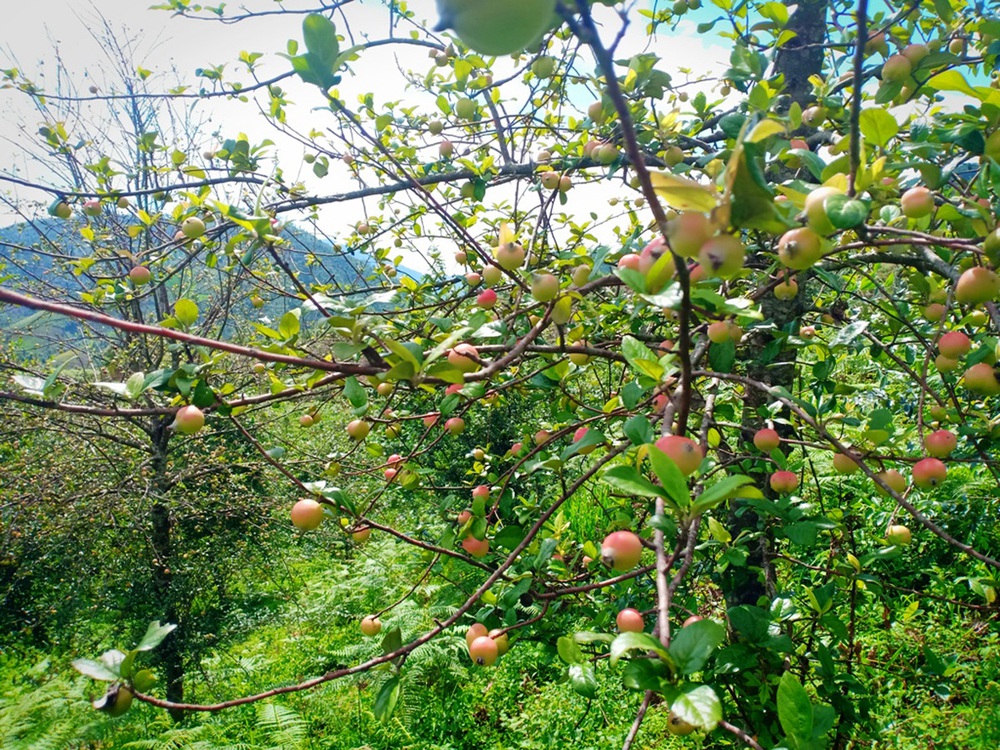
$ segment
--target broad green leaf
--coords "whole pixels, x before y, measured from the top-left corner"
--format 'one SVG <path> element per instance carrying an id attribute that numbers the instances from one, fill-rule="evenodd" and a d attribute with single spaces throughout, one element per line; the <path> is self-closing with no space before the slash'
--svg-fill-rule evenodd
<path id="1" fill-rule="evenodd" d="M 723 501 L 735 496 L 738 489 L 753 482 L 753 478 L 743 475 L 733 475 L 724 478 L 701 493 L 692 503 L 691 514 L 696 515 L 703 513 L 715 507 Z"/>
<path id="2" fill-rule="evenodd" d="M 398 626 L 387 631 L 381 640 L 381 647 L 384 654 L 389 654 L 393 653 L 401 648 L 403 644 L 401 630 Z"/>
<path id="3" fill-rule="evenodd" d="M 611 644 L 610 653 L 611 666 L 614 667 L 625 654 L 633 651 L 654 652 L 670 664 L 669 654 L 658 639 L 647 633 L 626 632 L 617 636 Z"/>
<path id="4" fill-rule="evenodd" d="M 746 138 L 746 143 L 755 143 L 785 132 L 785 126 L 781 123 L 775 120 L 765 119 L 757 124 Z"/>
<path id="5" fill-rule="evenodd" d="M 838 194 L 829 196 L 824 199 L 823 206 L 830 222 L 837 229 L 849 229 L 859 226 L 865 222 L 869 214 L 869 206 L 863 201 Z"/>
<path id="6" fill-rule="evenodd" d="M 186 327 L 194 324 L 198 318 L 199 312 L 196 303 L 191 300 L 183 297 L 174 304 L 174 318 L 182 325 Z"/>
<path id="7" fill-rule="evenodd" d="M 367 394 L 365 390 L 354 376 L 350 376 L 345 380 L 344 395 L 355 409 L 360 409 L 367 405 Z"/>
<path id="8" fill-rule="evenodd" d="M 725 629 L 711 620 L 700 620 L 684 627 L 672 637 L 669 649 L 669 653 L 678 671 L 682 674 L 688 675 L 699 671 L 704 667 L 712 653 L 725 639 Z"/>
<path id="9" fill-rule="evenodd" d="M 881 108 L 869 108 L 861 111 L 859 123 L 860 130 L 866 141 L 883 148 L 899 131 L 899 125 L 895 118 L 888 110 Z"/>
<path id="10" fill-rule="evenodd" d="M 602 475 L 602 480 L 614 488 L 626 494 L 647 497 L 666 497 L 665 491 L 651 482 L 640 474 L 636 469 L 630 466 L 619 465 L 611 468 Z"/>
<path id="11" fill-rule="evenodd" d="M 82 658 L 71 661 L 71 665 L 80 673 L 93 679 L 101 681 L 112 682 L 120 679 L 120 675 L 103 664 L 97 661 Z"/>
<path id="12" fill-rule="evenodd" d="M 288 340 L 298 335 L 300 331 L 300 311 L 297 309 L 285 313 L 280 320 L 278 331 L 282 339 Z"/>
<path id="13" fill-rule="evenodd" d="M 678 210 L 692 210 L 704 212 L 708 212 L 715 208 L 718 202 L 718 196 L 715 190 L 700 184 L 690 179 L 665 172 L 652 172 L 650 176 L 655 192 L 668 205 Z"/>
<path id="14" fill-rule="evenodd" d="M 659 480 L 667 498 L 673 501 L 677 508 L 686 509 L 691 503 L 690 493 L 687 480 L 674 461 L 653 444 L 649 449 L 648 456 L 653 470 Z"/>
<path id="15" fill-rule="evenodd" d="M 374 706 L 374 715 L 383 724 L 388 722 L 391 718 L 400 696 L 401 690 L 401 679 L 399 675 L 394 675 L 382 685 L 376 698 Z"/>
<path id="16" fill-rule="evenodd" d="M 777 693 L 778 718 L 784 732 L 799 745 L 803 745 L 811 739 L 813 727 L 813 714 L 812 707 L 808 694 L 796 676 L 790 671 L 786 671 L 780 680 Z"/>
<path id="17" fill-rule="evenodd" d="M 592 699 L 596 697 L 597 691 L 597 683 L 595 671 L 593 665 L 586 663 L 581 663 L 577 664 L 571 664 L 568 669 L 568 673 L 570 684 L 574 691 L 585 698 Z"/>
<path id="18" fill-rule="evenodd" d="M 687 684 L 671 704 L 670 709 L 683 720 L 698 727 L 707 732 L 715 728 L 722 719 L 722 707 L 717 695 L 711 686 Z"/>
<path id="19" fill-rule="evenodd" d="M 153 621 L 149 625 L 143 637 L 135 648 L 136 651 L 148 651 L 153 649 L 161 643 L 165 637 L 178 627 L 174 624 L 169 624 L 161 625 L 160 621 Z"/>
<path id="20" fill-rule="evenodd" d="M 320 14 L 309 14 L 303 21 L 303 34 L 305 45 L 308 51 L 331 70 L 340 53 L 339 44 L 335 27 L 330 19 Z"/>
<path id="21" fill-rule="evenodd" d="M 581 663 L 585 661 L 585 656 L 576 641 L 574 637 L 566 636 L 561 636 L 557 641 L 557 650 L 561 659 L 566 663 L 571 665 Z"/>
<path id="22" fill-rule="evenodd" d="M 137 399 L 144 392 L 145 376 L 144 372 L 137 372 L 129 377 L 125 384 L 125 396 L 131 400 Z"/>

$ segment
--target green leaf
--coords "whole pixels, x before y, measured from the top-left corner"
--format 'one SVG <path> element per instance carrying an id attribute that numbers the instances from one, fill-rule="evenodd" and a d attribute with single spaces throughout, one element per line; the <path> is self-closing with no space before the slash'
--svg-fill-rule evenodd
<path id="1" fill-rule="evenodd" d="M 659 480 L 666 495 L 674 503 L 677 508 L 688 508 L 691 503 L 689 488 L 685 477 L 672 459 L 653 445 L 650 449 L 648 455 L 654 472 Z"/>
<path id="2" fill-rule="evenodd" d="M 628 363 L 638 375 L 648 377 L 658 382 L 662 379 L 665 372 L 663 366 L 659 364 L 659 359 L 645 344 L 631 336 L 625 336 L 622 341 L 622 353 Z"/>
<path id="3" fill-rule="evenodd" d="M 146 632 L 143 637 L 135 648 L 136 651 L 148 651 L 153 649 L 160 644 L 167 635 L 176 629 L 177 625 L 173 624 L 167 624 L 163 625 L 158 621 L 154 621 L 149 624 Z"/>
<path id="4" fill-rule="evenodd" d="M 637 446 L 655 441 L 655 434 L 652 426 L 647 418 L 641 415 L 637 415 L 627 420 L 623 427 L 623 432 L 633 445 Z"/>
<path id="5" fill-rule="evenodd" d="M 185 327 L 193 325 L 198 318 L 199 314 L 197 305 L 191 300 L 183 297 L 174 304 L 174 318 Z"/>
<path id="6" fill-rule="evenodd" d="M 300 310 L 296 309 L 285 313 L 280 320 L 278 331 L 282 339 L 289 340 L 298 335 L 300 331 Z"/>
<path id="7" fill-rule="evenodd" d="M 866 141 L 878 146 L 883 149 L 888 143 L 899 131 L 899 125 L 894 117 L 888 110 L 881 108 L 867 108 L 860 113 L 859 125 L 861 133 Z"/>
<path id="8" fill-rule="evenodd" d="M 125 382 L 125 394 L 128 399 L 135 400 L 143 393 L 145 384 L 145 374 L 141 372 L 136 372 Z"/>
<path id="9" fill-rule="evenodd" d="M 557 650 L 561 659 L 566 663 L 571 665 L 581 663 L 585 661 L 585 656 L 574 638 L 575 637 L 561 636 L 557 641 Z"/>
<path id="10" fill-rule="evenodd" d="M 753 478 L 743 475 L 732 475 L 725 478 L 708 488 L 695 498 L 690 511 L 692 515 L 698 515 L 717 506 L 721 502 L 734 496 L 739 488 L 753 483 Z"/>
<path id="11" fill-rule="evenodd" d="M 865 331 L 869 325 L 869 321 L 862 320 L 851 323 L 839 330 L 835 336 L 830 341 L 829 346 L 831 349 L 840 346 L 845 346 L 851 343 Z"/>
<path id="12" fill-rule="evenodd" d="M 355 409 L 360 409 L 367 405 L 367 394 L 365 390 L 354 376 L 351 376 L 346 379 L 343 394 Z"/>
<path id="13" fill-rule="evenodd" d="M 799 745 L 805 745 L 811 739 L 813 727 L 813 713 L 808 694 L 796 676 L 790 671 L 786 671 L 780 680 L 777 693 L 778 718 L 783 730 L 789 738 Z"/>
<path id="14" fill-rule="evenodd" d="M 383 684 L 376 698 L 374 706 L 374 715 L 383 724 L 388 722 L 392 715 L 399 699 L 401 691 L 401 679 L 399 675 L 395 675 Z"/>
<path id="15" fill-rule="evenodd" d="M 80 673 L 93 679 L 101 681 L 112 682 L 120 679 L 120 675 L 116 672 L 111 670 L 103 664 L 97 661 L 82 658 L 71 661 L 71 665 Z"/>
<path id="16" fill-rule="evenodd" d="M 574 691 L 585 698 L 592 699 L 596 697 L 597 691 L 597 682 L 594 667 L 588 663 L 582 663 L 580 664 L 571 664 L 568 669 L 568 673 L 570 684 Z"/>
<path id="17" fill-rule="evenodd" d="M 672 663 L 667 651 L 658 639 L 647 633 L 627 632 L 618 635 L 611 644 L 610 651 L 610 663 L 613 668 L 625 653 L 634 651 L 655 652 L 667 662 Z"/>
<path id="18" fill-rule="evenodd" d="M 705 665 L 714 650 L 721 644 L 725 637 L 725 629 L 711 620 L 700 620 L 684 627 L 673 637 L 668 651 L 676 667 L 681 674 L 688 675 L 701 670 Z"/>
<path id="19" fill-rule="evenodd" d="M 384 654 L 390 654 L 400 649 L 403 644 L 400 627 L 394 627 L 384 634 L 381 643 L 381 647 Z"/>
<path id="20" fill-rule="evenodd" d="M 621 465 L 611 468 L 602 475 L 602 480 L 614 488 L 626 494 L 647 497 L 668 497 L 662 488 L 658 487 L 644 477 L 634 467 Z"/>
<path id="21" fill-rule="evenodd" d="M 309 14 L 303 21 L 303 35 L 306 48 L 318 60 L 326 64 L 328 69 L 332 69 L 340 53 L 339 44 L 335 27 L 330 19 L 320 14 Z"/>
<path id="22" fill-rule="evenodd" d="M 722 719 L 722 710 L 721 703 L 712 687 L 705 685 L 686 684 L 671 704 L 671 711 L 685 721 L 698 727 L 707 732 L 715 728 Z"/>

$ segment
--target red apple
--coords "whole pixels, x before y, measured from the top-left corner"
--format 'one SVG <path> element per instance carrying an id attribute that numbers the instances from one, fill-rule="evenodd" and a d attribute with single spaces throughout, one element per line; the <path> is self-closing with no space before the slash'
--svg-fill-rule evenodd
<path id="1" fill-rule="evenodd" d="M 619 632 L 643 632 L 644 628 L 644 622 L 642 616 L 639 611 L 633 608 L 627 608 L 620 611 L 615 619 Z"/>
<path id="2" fill-rule="evenodd" d="M 300 530 L 309 531 L 316 529 L 322 522 L 324 517 L 323 508 L 321 504 L 314 500 L 309 498 L 303 498 L 296 502 L 291 511 L 291 519 L 294 526 Z"/>
<path id="3" fill-rule="evenodd" d="M 684 476 L 688 476 L 694 473 L 699 467 L 704 457 L 701 447 L 697 442 L 686 437 L 673 435 L 664 435 L 656 441 L 655 446 L 673 460 Z"/>
<path id="4" fill-rule="evenodd" d="M 921 488 L 932 488 L 937 486 L 944 482 L 947 473 L 947 469 L 944 463 L 937 458 L 929 457 L 921 460 L 914 465 L 912 473 L 914 484 Z"/>
<path id="5" fill-rule="evenodd" d="M 781 440 L 779 434 L 774 429 L 768 428 L 764 428 L 757 431 L 753 438 L 754 446 L 765 453 L 769 453 L 780 445 Z"/>
<path id="6" fill-rule="evenodd" d="M 604 563 L 614 570 L 620 572 L 624 572 L 632 569 L 640 562 L 642 550 L 642 543 L 638 536 L 631 532 L 622 530 L 613 532 L 606 537 L 602 544 L 601 552 Z"/>
<path id="7" fill-rule="evenodd" d="M 771 474 L 769 481 L 770 486 L 774 491 L 785 494 L 793 492 L 797 489 L 799 482 L 797 474 L 790 471 L 781 470 Z"/>
<path id="8" fill-rule="evenodd" d="M 930 456 L 937 458 L 944 458 L 951 454 L 957 447 L 957 438 L 951 431 L 944 429 L 940 429 L 931 433 L 925 438 L 924 443 L 925 449 Z"/>

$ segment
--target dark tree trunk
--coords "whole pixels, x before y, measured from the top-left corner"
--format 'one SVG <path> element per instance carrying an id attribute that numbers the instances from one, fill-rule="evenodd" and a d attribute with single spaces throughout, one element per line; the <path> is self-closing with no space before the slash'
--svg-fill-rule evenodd
<path id="1" fill-rule="evenodd" d="M 150 434 L 152 442 L 152 465 L 156 498 L 150 512 L 153 581 L 158 603 L 162 610 L 163 621 L 177 624 L 176 628 L 155 651 L 162 667 L 167 699 L 174 702 L 182 702 L 184 697 L 183 681 L 184 677 L 183 651 L 184 627 L 176 601 L 176 594 L 173 583 L 172 558 L 172 521 L 170 508 L 167 499 L 169 484 L 167 473 L 167 448 L 170 435 L 165 420 L 157 419 Z M 171 710 L 171 716 L 176 721 L 181 721 L 184 712 Z"/>
<path id="2" fill-rule="evenodd" d="M 822 45 L 829 40 L 826 18 L 830 0 L 797 0 L 793 2 L 786 0 L 786 5 L 796 5 L 796 9 L 790 16 L 787 28 L 798 35 L 779 49 L 775 62 L 775 72 L 785 75 L 785 95 L 792 101 L 797 102 L 804 108 L 810 103 L 811 97 L 812 85 L 809 81 L 810 76 L 819 74 L 822 69 L 823 57 L 826 51 Z"/>

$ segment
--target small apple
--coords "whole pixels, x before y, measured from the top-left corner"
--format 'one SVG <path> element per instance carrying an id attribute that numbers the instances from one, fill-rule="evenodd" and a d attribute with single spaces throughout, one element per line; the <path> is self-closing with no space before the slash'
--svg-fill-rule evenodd
<path id="1" fill-rule="evenodd" d="M 422 422 L 425 427 L 429 429 L 435 425 L 438 422 L 440 414 L 436 413 L 429 413 L 422 418 Z"/>
<path id="2" fill-rule="evenodd" d="M 908 546 L 912 540 L 911 532 L 905 525 L 890 525 L 887 531 L 886 538 L 889 543 L 896 546 Z"/>
<path id="3" fill-rule="evenodd" d="M 350 438 L 356 442 L 359 442 L 363 440 L 368 436 L 371 427 L 369 423 L 363 420 L 357 419 L 349 421 L 346 429 Z"/>
<path id="4" fill-rule="evenodd" d="M 587 112 L 588 116 L 595 124 L 600 125 L 606 120 L 606 116 L 604 112 L 604 106 L 602 101 L 595 101 L 589 105 Z"/>
<path id="5" fill-rule="evenodd" d="M 834 470 L 838 473 L 847 475 L 856 473 L 861 468 L 851 457 L 846 454 L 836 453 L 833 457 L 832 462 Z"/>
<path id="6" fill-rule="evenodd" d="M 472 345 L 467 343 L 459 343 L 448 352 L 447 359 L 452 366 L 464 373 L 470 373 L 480 369 L 479 356 L 478 350 Z"/>
<path id="7" fill-rule="evenodd" d="M 101 211 L 101 204 L 99 200 L 91 199 L 84 202 L 82 206 L 83 213 L 88 216 L 94 217 L 100 215 Z"/>
<path id="8" fill-rule="evenodd" d="M 942 303 L 932 303 L 925 306 L 922 311 L 922 316 L 929 322 L 939 322 L 943 319 L 947 312 L 947 308 Z"/>
<path id="9" fill-rule="evenodd" d="M 913 468 L 912 473 L 914 484 L 919 487 L 924 489 L 936 487 L 945 481 L 947 473 L 947 469 L 944 463 L 937 458 L 929 457 L 921 460 L 916 463 Z"/>
<path id="10" fill-rule="evenodd" d="M 435 29 L 440 30 L 451 28 L 468 47 L 483 55 L 497 56 L 512 54 L 522 51 L 540 37 L 552 23 L 557 0 L 510 0 L 504 3 L 482 2 L 465 2 L 461 0 L 443 0 L 437 5 L 441 20 Z"/>
<path id="11" fill-rule="evenodd" d="M 496 305 L 497 299 L 497 293 L 492 289 L 486 289 L 477 296 L 476 301 L 477 306 L 485 310 L 491 309 Z"/>
<path id="12" fill-rule="evenodd" d="M 540 178 L 540 182 L 543 187 L 548 190 L 557 190 L 559 186 L 560 174 L 552 170 L 548 170 L 541 173 Z"/>
<path id="13" fill-rule="evenodd" d="M 351 537 L 354 542 L 358 544 L 362 544 L 368 540 L 371 534 L 371 527 L 363 527 L 352 532 Z"/>
<path id="14" fill-rule="evenodd" d="M 490 487 L 487 485 L 479 485 L 472 489 L 473 500 L 479 500 L 488 501 L 490 496 Z"/>
<path id="15" fill-rule="evenodd" d="M 496 265 L 488 264 L 482 268 L 482 277 L 485 284 L 490 287 L 494 286 L 500 282 L 503 276 L 501 268 Z"/>
<path id="16" fill-rule="evenodd" d="M 523 247 L 517 243 L 510 242 L 496 248 L 494 253 L 497 262 L 502 269 L 509 271 L 513 271 L 519 268 L 523 265 L 525 257 L 525 252 Z"/>
<path id="17" fill-rule="evenodd" d="M 477 622 L 468 628 L 465 637 L 467 644 L 467 648 L 471 648 L 472 643 L 478 638 L 488 635 L 488 629 L 481 623 Z"/>
<path id="18" fill-rule="evenodd" d="M 888 82 L 899 82 L 903 81 L 909 77 L 912 71 L 912 64 L 910 60 L 901 54 L 896 54 L 889 57 L 882 66 L 882 80 Z"/>
<path id="19" fill-rule="evenodd" d="M 619 632 L 643 632 L 644 628 L 644 621 L 640 612 L 633 608 L 627 608 L 620 611 L 616 618 L 616 622 Z"/>
<path id="20" fill-rule="evenodd" d="M 778 252 L 779 258 L 784 265 L 795 270 L 806 270 L 815 265 L 822 257 L 822 239 L 819 234 L 807 227 L 801 227 L 785 232 L 780 239 L 778 245 Z"/>
<path id="21" fill-rule="evenodd" d="M 703 244 L 698 253 L 699 263 L 709 275 L 725 279 L 733 277 L 742 269 L 745 257 L 745 248 L 743 244 L 737 237 L 730 235 L 721 235 L 708 240 Z"/>
<path id="22" fill-rule="evenodd" d="M 900 203 L 902 212 L 907 218 L 918 219 L 930 215 L 934 209 L 934 194 L 926 187 L 918 186 L 908 190 L 901 196 Z"/>
<path id="23" fill-rule="evenodd" d="M 300 530 L 307 531 L 314 530 L 319 527 L 324 519 L 323 506 L 315 500 L 308 498 L 303 498 L 296 502 L 292 508 L 291 513 L 291 519 L 294 526 Z"/>
<path id="24" fill-rule="evenodd" d="M 787 494 L 793 492 L 797 489 L 799 482 L 798 476 L 793 472 L 784 470 L 780 470 L 771 474 L 769 481 L 770 487 L 776 492 Z"/>
<path id="25" fill-rule="evenodd" d="M 101 709 L 109 715 L 113 717 L 119 717 L 125 714 L 129 709 L 133 701 L 133 694 L 129 688 L 120 684 L 117 688 L 111 688 L 105 696 L 105 701 Z"/>
<path id="26" fill-rule="evenodd" d="M 548 302 L 556 298 L 559 292 L 560 284 L 558 278 L 549 273 L 542 273 L 534 276 L 531 286 L 531 292 L 534 299 L 540 302 Z"/>
<path id="27" fill-rule="evenodd" d="M 992 366 L 984 362 L 980 362 L 967 369 L 963 377 L 965 387 L 974 394 L 982 396 L 988 396 L 1000 394 L 1000 380 L 997 373 Z"/>
<path id="28" fill-rule="evenodd" d="M 453 156 L 455 149 L 454 144 L 450 141 L 446 139 L 441 141 L 438 147 L 440 158 L 448 159 Z"/>
<path id="29" fill-rule="evenodd" d="M 303 414 L 297 419 L 301 427 L 306 428 L 313 426 L 315 422 L 313 415 L 306 413 L 308 414 Z"/>
<path id="30" fill-rule="evenodd" d="M 456 115 L 459 119 L 468 121 L 473 119 L 478 111 L 478 106 L 474 100 L 467 98 L 461 98 L 456 104 L 454 110 Z"/>
<path id="31" fill-rule="evenodd" d="M 754 435 L 753 440 L 755 447 L 764 452 L 769 453 L 779 447 L 781 441 L 780 436 L 774 429 L 768 428 L 759 429 Z"/>
<path id="32" fill-rule="evenodd" d="M 465 275 L 465 279 L 466 283 L 469 287 L 476 287 L 481 283 L 482 279 L 481 275 L 477 272 L 470 272 Z"/>
<path id="33" fill-rule="evenodd" d="M 369 615 L 363 618 L 361 622 L 360 627 L 362 634 L 367 637 L 376 636 L 381 630 L 382 626 L 380 621 L 377 617 Z"/>
<path id="34" fill-rule="evenodd" d="M 575 443 L 584 439 L 590 431 L 586 426 L 580 426 L 574 433 L 572 442 Z M 597 445 L 589 445 L 578 450 L 578 455 L 587 455 L 594 451 L 597 447 Z"/>
<path id="35" fill-rule="evenodd" d="M 182 222 L 180 230 L 187 239 L 196 239 L 205 234 L 206 226 L 203 220 L 197 217 L 189 217 Z"/>
<path id="36" fill-rule="evenodd" d="M 639 255 L 635 253 L 625 253 L 619 260 L 617 264 L 618 268 L 627 268 L 635 271 L 639 271 L 641 262 L 641 259 Z"/>
<path id="37" fill-rule="evenodd" d="M 957 438 L 951 431 L 944 429 L 940 429 L 931 433 L 925 438 L 924 443 L 925 449 L 929 455 L 935 458 L 944 458 L 951 454 L 957 447 Z"/>
<path id="38" fill-rule="evenodd" d="M 447 431 L 452 435 L 460 435 L 465 429 L 465 421 L 460 417 L 452 417 L 445 421 L 444 428 Z"/>
<path id="39" fill-rule="evenodd" d="M 489 630 L 488 637 L 494 640 L 498 649 L 498 655 L 502 656 L 509 651 L 509 641 L 507 633 L 500 629 Z"/>
<path id="40" fill-rule="evenodd" d="M 631 532 L 622 530 L 613 532 L 606 537 L 602 544 L 601 551 L 602 559 L 607 566 L 618 572 L 624 572 L 632 569 L 640 562 L 642 551 L 642 543 L 638 536 Z"/>
<path id="41" fill-rule="evenodd" d="M 684 258 L 692 258 L 698 255 L 701 248 L 716 233 L 716 227 L 706 214 L 693 211 L 685 211 L 667 223 L 666 234 L 673 252 Z"/>
<path id="42" fill-rule="evenodd" d="M 677 736 L 687 736 L 694 732 L 697 727 L 683 718 L 673 710 L 668 713 L 667 724 L 667 728 L 670 734 Z"/>
<path id="43" fill-rule="evenodd" d="M 497 643 L 487 635 L 476 638 L 469 647 L 469 653 L 474 663 L 480 666 L 490 666 L 494 664 L 499 656 L 499 651 Z"/>
<path id="44" fill-rule="evenodd" d="M 966 334 L 960 331 L 952 331 L 942 335 L 938 342 L 938 349 L 941 354 L 952 359 L 957 359 L 968 353 L 971 347 L 971 340 Z"/>
<path id="45" fill-rule="evenodd" d="M 190 435 L 198 432 L 205 425 L 205 417 L 202 411 L 197 407 L 192 405 L 188 405 L 181 408 L 176 412 L 174 421 L 171 426 L 176 430 L 181 433 Z"/>
<path id="46" fill-rule="evenodd" d="M 773 290 L 775 298 L 782 301 L 788 301 L 794 299 L 798 294 L 799 288 L 797 282 L 794 278 L 790 278 L 776 285 Z"/>
<path id="47" fill-rule="evenodd" d="M 489 552 L 489 544 L 488 540 L 478 540 L 474 537 L 470 535 L 465 538 L 462 542 L 463 549 L 472 556 L 476 558 L 484 557 Z"/>
<path id="48" fill-rule="evenodd" d="M 149 268 L 144 266 L 136 266 L 129 271 L 129 278 L 135 286 L 140 286 L 149 283 L 152 278 L 152 274 Z"/>
<path id="49" fill-rule="evenodd" d="M 704 453 L 700 445 L 692 439 L 676 435 L 667 435 L 660 437 L 654 445 L 673 461 L 684 476 L 688 476 L 694 473 L 699 467 L 704 457 Z"/>
<path id="50" fill-rule="evenodd" d="M 879 479 L 880 479 L 894 491 L 898 494 L 902 494 L 906 490 L 907 481 L 897 470 L 891 469 L 876 474 Z M 876 492 L 882 496 L 887 496 L 890 494 L 876 483 Z"/>
<path id="51" fill-rule="evenodd" d="M 992 270 L 979 266 L 975 266 L 962 273 L 955 286 L 955 298 L 959 303 L 974 305 L 996 300 L 1000 295 L 1000 277 Z"/>

